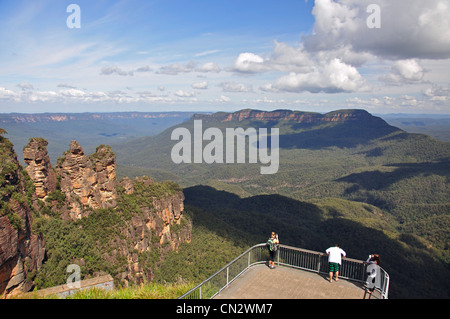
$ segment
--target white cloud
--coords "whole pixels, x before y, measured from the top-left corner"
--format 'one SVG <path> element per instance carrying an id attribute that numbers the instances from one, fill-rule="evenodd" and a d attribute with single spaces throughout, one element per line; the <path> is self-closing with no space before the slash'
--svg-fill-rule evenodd
<path id="1" fill-rule="evenodd" d="M 423 81 L 424 75 L 425 72 L 416 59 L 409 59 L 405 60 L 401 60 L 394 62 L 394 63 L 389 74 L 380 78 L 381 80 L 392 84 L 411 83 L 419 83 Z"/>
<path id="2" fill-rule="evenodd" d="M 434 85 L 434 86 L 425 90 L 424 95 L 431 101 L 435 102 L 439 104 L 443 104 L 446 103 L 447 107 L 450 108 L 449 101 L 450 103 L 450 86 L 445 86 L 447 87 Z"/>
<path id="3" fill-rule="evenodd" d="M 398 0 L 394 1 L 388 0 L 348 0 L 337 2 L 330 0 L 316 0 L 313 11 L 315 22 L 313 34 L 304 38 L 305 47 L 309 51 L 332 50 L 342 47 L 349 46 L 353 52 L 368 52 L 379 57 L 394 59 L 427 58 L 433 59 L 446 58 L 450 57 L 450 18 L 450 5 L 448 0 Z M 380 8 L 381 28 L 368 28 L 367 19 L 370 15 L 367 11 L 367 7 L 371 4 L 377 4 Z"/>
<path id="4" fill-rule="evenodd" d="M 234 63 L 233 67 L 233 71 L 245 73 L 254 73 L 266 71 L 268 70 L 268 67 L 266 66 L 262 57 L 253 53 L 245 52 L 247 53 L 241 53 L 237 58 Z"/>
<path id="5" fill-rule="evenodd" d="M 344 92 L 349 92 L 366 90 L 367 86 L 363 78 L 355 67 L 346 64 L 336 58 L 328 62 L 322 63 L 315 68 L 312 72 L 304 73 L 298 73 L 292 72 L 288 75 L 283 76 L 276 80 L 270 89 L 276 89 L 281 91 L 296 92 L 302 92 L 306 91 L 314 93 L 323 92 L 329 93 Z"/>
<path id="6" fill-rule="evenodd" d="M 380 80 L 392 85 L 417 84 L 424 83 L 425 71 L 420 62 L 420 58 L 435 58 L 450 57 L 450 18 L 450 1 L 438 0 L 425 1 L 417 0 L 399 0 L 395 1 L 379 0 L 343 0 L 338 2 L 331 0 L 316 0 L 313 12 L 315 21 L 313 33 L 303 38 L 301 43 L 296 47 L 275 41 L 274 50 L 265 58 L 258 54 L 246 52 L 238 55 L 231 69 L 236 72 L 251 74 L 266 72 L 287 72 L 287 74 L 280 76 L 272 83 L 267 83 L 258 87 L 261 91 L 270 93 L 287 91 L 292 92 L 330 93 L 367 91 L 369 87 L 360 70 L 370 62 L 391 60 L 392 66 L 389 74 L 378 76 Z M 371 13 L 366 10 L 371 3 L 380 6 L 381 28 L 370 28 L 366 22 Z M 380 63 L 376 67 L 372 63 L 370 72 L 380 72 Z"/>
<path id="7" fill-rule="evenodd" d="M 176 75 L 180 73 L 192 72 L 195 68 L 196 64 L 192 61 L 187 62 L 189 63 L 183 64 L 185 65 L 176 63 L 161 67 L 159 73 L 169 75 Z"/>
<path id="8" fill-rule="evenodd" d="M 252 91 L 252 87 L 250 86 L 246 86 L 245 84 L 233 82 L 222 82 L 220 85 L 222 88 L 224 92 L 231 92 L 235 93 L 242 92 L 250 92 Z"/>
<path id="9" fill-rule="evenodd" d="M 33 85 L 29 83 L 25 82 L 22 82 L 17 85 L 17 86 L 24 90 L 30 90 L 34 89 Z"/>
<path id="10" fill-rule="evenodd" d="M 109 75 L 116 74 L 122 76 L 133 76 L 133 71 L 125 71 L 114 65 L 115 66 L 104 66 L 101 70 L 100 74 L 103 75 Z"/>
<path id="11" fill-rule="evenodd" d="M 185 64 L 176 63 L 160 67 L 159 74 L 173 75 L 177 75 L 181 73 L 200 72 L 220 72 L 220 67 L 216 64 L 212 62 L 206 63 L 199 67 L 197 67 L 197 63 L 193 61 L 190 61 Z"/>
<path id="12" fill-rule="evenodd" d="M 208 62 L 204 64 L 203 65 L 196 69 L 196 71 L 201 72 L 216 72 L 216 73 L 221 71 L 220 67 L 216 64 L 212 62 Z"/>
<path id="13" fill-rule="evenodd" d="M 275 89 L 271 83 L 266 83 L 259 87 L 260 90 L 266 92 L 279 92 L 279 91 L 276 87 Z"/>
<path id="14" fill-rule="evenodd" d="M 181 90 L 179 90 L 174 93 L 177 97 L 178 97 L 186 98 L 195 97 L 195 93 L 193 92 L 188 92 Z"/>
<path id="15" fill-rule="evenodd" d="M 221 94 L 220 101 L 221 102 L 231 102 L 231 99 L 229 97 L 222 95 Z"/>
<path id="16" fill-rule="evenodd" d="M 57 92 L 53 91 L 36 91 L 38 92 L 34 92 L 28 96 L 28 100 L 32 102 L 50 102 L 55 100 L 58 99 L 58 95 Z"/>
<path id="17" fill-rule="evenodd" d="M 135 70 L 135 72 L 149 72 L 153 70 L 149 67 L 151 66 L 146 65 L 141 67 L 140 67 Z"/>
<path id="18" fill-rule="evenodd" d="M 208 87 L 208 82 L 204 81 L 202 82 L 198 82 L 191 84 L 192 88 L 197 89 L 207 89 Z"/>
<path id="19" fill-rule="evenodd" d="M 298 48 L 292 47 L 286 44 L 275 41 L 275 46 L 270 58 L 266 61 L 266 65 L 271 69 L 276 71 L 293 72 L 306 72 L 311 71 L 313 62 L 311 60 L 309 53 L 304 50 L 303 45 Z"/>
<path id="20" fill-rule="evenodd" d="M 20 101 L 20 96 L 19 94 L 15 92 L 2 87 L 0 87 L 0 101 L 11 101 L 16 102 Z"/>

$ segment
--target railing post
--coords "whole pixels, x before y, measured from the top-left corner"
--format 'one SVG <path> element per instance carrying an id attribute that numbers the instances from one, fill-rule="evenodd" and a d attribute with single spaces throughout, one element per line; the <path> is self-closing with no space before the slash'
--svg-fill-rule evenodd
<path id="1" fill-rule="evenodd" d="M 280 247 L 277 252 L 277 266 L 279 266 L 279 261 L 280 251 Z"/>
<path id="2" fill-rule="evenodd" d="M 318 259 L 317 268 L 317 272 L 320 273 L 321 261 L 321 255 L 322 254 L 318 253 Z"/>
<path id="3" fill-rule="evenodd" d="M 229 281 L 229 267 L 227 267 L 227 282 L 226 286 L 228 287 Z"/>

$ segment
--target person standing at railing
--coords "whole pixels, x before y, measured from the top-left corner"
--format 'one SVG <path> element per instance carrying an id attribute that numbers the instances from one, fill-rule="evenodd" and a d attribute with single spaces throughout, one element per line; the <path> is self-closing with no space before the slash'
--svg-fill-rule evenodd
<path id="1" fill-rule="evenodd" d="M 377 254 L 371 254 L 366 261 L 367 266 L 366 271 L 368 275 L 366 282 L 364 298 L 365 299 L 367 293 L 369 296 L 369 300 L 371 296 L 376 287 L 380 288 L 380 256 Z"/>
<path id="2" fill-rule="evenodd" d="M 270 237 L 268 240 L 266 245 L 267 245 L 269 252 L 269 268 L 273 269 L 275 268 L 275 264 L 274 263 L 276 254 L 278 250 L 279 241 L 278 236 L 279 235 L 274 232 L 272 232 Z"/>
<path id="3" fill-rule="evenodd" d="M 332 282 L 333 274 L 334 272 L 335 274 L 335 280 L 338 281 L 339 269 L 340 266 L 342 262 L 342 258 L 346 258 L 346 252 L 340 248 L 341 247 L 337 244 L 333 247 L 331 247 L 326 250 L 327 256 L 328 254 L 329 272 L 329 279 L 330 283 Z"/>

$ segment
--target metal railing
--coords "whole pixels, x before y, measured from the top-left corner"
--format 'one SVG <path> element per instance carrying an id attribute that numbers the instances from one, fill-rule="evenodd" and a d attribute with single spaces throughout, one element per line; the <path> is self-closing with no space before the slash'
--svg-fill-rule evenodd
<path id="1" fill-rule="evenodd" d="M 213 298 L 229 285 L 250 267 L 255 265 L 267 263 L 268 257 L 268 251 L 265 244 L 259 244 L 250 248 L 207 279 L 195 287 L 184 294 L 178 299 L 209 299 Z M 326 254 L 319 252 L 302 249 L 279 244 L 276 263 L 280 265 L 316 272 L 322 274 L 328 274 L 328 258 Z M 343 261 L 339 271 L 339 277 L 349 280 L 365 283 L 367 277 L 366 268 L 367 264 L 359 260 L 349 258 L 345 258 Z M 389 275 L 380 267 L 380 274 L 379 286 L 375 288 L 379 292 L 382 299 L 388 299 Z"/>

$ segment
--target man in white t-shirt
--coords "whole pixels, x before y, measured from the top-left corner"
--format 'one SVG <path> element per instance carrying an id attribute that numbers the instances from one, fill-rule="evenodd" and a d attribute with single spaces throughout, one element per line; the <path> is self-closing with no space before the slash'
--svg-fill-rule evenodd
<path id="1" fill-rule="evenodd" d="M 335 280 L 338 281 L 339 270 L 339 266 L 340 266 L 342 261 L 342 257 L 346 258 L 346 252 L 339 247 L 339 245 L 335 245 L 334 247 L 331 247 L 326 250 L 327 256 L 328 254 L 329 270 L 329 281 L 332 282 L 333 272 L 335 273 Z"/>

